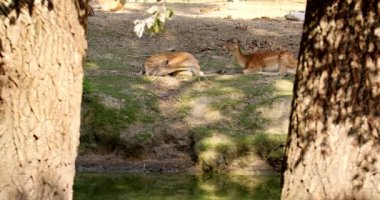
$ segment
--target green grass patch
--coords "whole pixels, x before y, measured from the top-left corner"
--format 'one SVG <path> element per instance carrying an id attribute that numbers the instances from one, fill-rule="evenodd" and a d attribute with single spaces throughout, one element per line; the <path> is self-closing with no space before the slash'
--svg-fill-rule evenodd
<path id="1" fill-rule="evenodd" d="M 133 83 L 127 81 L 128 77 L 121 77 L 103 76 L 101 77 L 91 77 L 84 80 L 83 85 L 82 123 L 81 134 L 81 145 L 82 149 L 89 149 L 93 151 L 105 153 L 115 151 L 132 151 L 120 137 L 121 133 L 132 124 L 139 122 L 144 123 L 153 123 L 160 114 L 158 108 L 156 96 L 149 92 L 143 92 L 137 87 L 132 87 L 145 82 L 145 80 L 139 80 Z M 118 100 L 121 107 L 117 108 L 106 106 L 105 100 L 98 94 Z M 143 140 L 148 137 L 148 134 L 141 134 L 137 136 L 140 137 L 136 142 Z"/>
<path id="2" fill-rule="evenodd" d="M 280 135 L 260 133 L 256 134 L 253 133 L 249 134 L 241 134 L 241 132 L 225 129 L 221 129 L 201 127 L 197 127 L 192 130 L 195 142 L 194 150 L 198 158 L 198 161 L 204 171 L 220 172 L 232 161 L 250 152 L 254 152 L 264 160 L 268 162 L 276 171 L 280 171 L 284 154 L 284 149 L 286 141 L 286 135 Z"/>
<path id="3" fill-rule="evenodd" d="M 85 65 L 85 69 L 92 70 L 115 70 L 123 72 L 130 72 L 137 73 L 145 58 L 146 57 L 142 57 L 137 59 L 136 60 L 135 53 L 130 50 L 126 50 L 125 48 L 108 48 L 100 47 L 93 51 L 89 51 L 89 56 L 86 60 Z M 135 65 L 131 65 L 132 62 Z"/>
<path id="4" fill-rule="evenodd" d="M 134 139 L 142 142 L 149 140 L 153 138 L 153 133 L 149 131 L 144 131 L 137 133 L 134 137 Z"/>
<path id="5" fill-rule="evenodd" d="M 148 123 L 154 122 L 154 118 L 159 112 L 157 101 L 158 101 L 157 96 L 149 90 L 144 89 L 145 84 L 149 83 L 146 79 L 139 77 L 131 79 L 131 78 L 123 76 L 102 76 L 98 77 L 90 77 L 88 78 L 96 89 L 93 91 L 119 98 L 124 100 L 125 109 L 123 109 L 125 113 L 130 118 L 134 121 L 140 121 Z"/>
<path id="6" fill-rule="evenodd" d="M 281 169 L 282 164 L 282 160 L 284 156 L 284 152 L 286 141 L 287 136 L 285 135 L 271 134 L 265 134 L 261 133 L 254 136 L 252 141 L 252 145 L 257 153 L 261 158 L 269 163 L 276 171 L 280 171 Z"/>
<path id="7" fill-rule="evenodd" d="M 288 87 L 288 80 L 280 77 L 267 81 L 256 75 L 249 75 L 245 76 L 233 76 L 225 78 L 219 78 L 211 77 L 213 84 L 207 88 L 187 90 L 183 95 L 182 101 L 177 105 L 182 115 L 191 115 L 191 109 L 190 102 L 194 102 L 196 98 L 207 98 L 209 102 L 208 107 L 221 113 L 222 120 L 195 127 L 192 131 L 194 143 L 194 151 L 199 163 L 203 170 L 218 172 L 222 171 L 232 161 L 253 152 L 269 163 L 274 169 L 280 170 L 282 162 L 284 145 L 286 137 L 285 135 L 267 135 L 262 128 L 270 119 L 264 117 L 261 108 L 267 108 L 274 103 L 282 101 L 291 96 L 291 87 Z M 280 85 L 282 90 L 278 91 Z"/>
<path id="8" fill-rule="evenodd" d="M 88 149 L 94 150 L 98 152 L 110 152 L 116 150 L 120 150 L 124 148 L 124 146 L 120 139 L 120 130 L 128 126 L 128 122 L 130 123 L 132 118 L 126 116 L 125 110 L 120 110 L 108 108 L 101 104 L 97 98 L 89 94 L 88 95 L 84 95 L 83 100 L 82 122 L 81 135 L 81 147 Z"/>
<path id="9" fill-rule="evenodd" d="M 244 141 L 244 137 L 238 132 L 230 129 L 226 129 L 214 127 L 197 127 L 192 130 L 194 143 L 194 150 L 197 156 L 199 165 L 204 171 L 221 172 L 226 168 L 229 163 L 240 156 L 245 154 L 248 149 Z"/>
<path id="10" fill-rule="evenodd" d="M 201 176 L 190 175 L 185 173 L 156 174 L 148 173 L 141 174 L 135 173 L 130 174 L 126 173 L 77 173 L 75 178 L 73 199 L 80 200 L 124 199 L 143 200 L 149 199 L 152 200 L 176 200 L 180 199 L 193 200 L 250 200 L 254 199 L 263 200 L 280 199 L 281 187 L 279 176 L 229 176 L 218 174 L 205 174 Z"/>
<path id="11" fill-rule="evenodd" d="M 104 48 L 98 48 L 86 62 L 86 68 L 95 71 L 99 69 L 100 74 L 104 69 L 107 73 L 88 76 L 84 82 L 84 110 L 82 134 L 81 141 L 85 141 L 82 146 L 95 149 L 99 148 L 108 151 L 120 150 L 126 152 L 138 152 L 142 149 L 147 149 L 153 137 L 152 131 L 146 128 L 134 134 L 130 141 L 126 142 L 120 139 L 120 134 L 133 124 L 151 124 L 164 119 L 169 125 L 171 121 L 181 121 L 192 129 L 194 147 L 194 153 L 205 170 L 214 171 L 221 171 L 233 160 L 252 152 L 257 154 L 277 169 L 283 156 L 282 140 L 278 140 L 272 136 L 266 136 L 262 128 L 269 120 L 261 113 L 261 109 L 291 96 L 292 92 L 292 79 L 280 77 L 267 77 L 256 75 L 237 75 L 208 77 L 213 84 L 206 86 L 199 86 L 198 82 L 180 82 L 178 93 L 174 95 L 178 101 L 172 101 L 175 112 L 168 114 L 158 106 L 159 99 L 157 93 L 151 85 L 154 79 L 134 76 L 129 74 L 137 69 L 129 66 L 130 53 L 117 48 L 112 49 Z M 204 109 L 215 115 L 215 119 L 200 125 L 186 124 L 186 120 L 193 114 L 194 103 L 204 103 L 206 107 Z M 100 94 L 122 100 L 122 106 L 117 109 L 105 106 L 100 97 L 95 94 Z M 212 68 L 214 64 L 210 64 L 206 68 Z M 120 76 L 120 72 L 125 74 Z"/>
<path id="12" fill-rule="evenodd" d="M 247 129 L 253 130 L 257 130 L 261 128 L 262 128 L 262 124 L 265 123 L 266 120 L 260 116 L 260 112 L 257 111 L 257 105 L 246 105 L 243 111 L 242 110 L 239 116 L 238 115 L 240 122 L 241 126 L 242 126 Z"/>

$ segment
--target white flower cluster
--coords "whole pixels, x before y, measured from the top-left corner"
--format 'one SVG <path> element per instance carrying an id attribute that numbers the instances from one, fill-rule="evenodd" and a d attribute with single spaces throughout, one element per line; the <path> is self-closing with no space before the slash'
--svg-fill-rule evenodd
<path id="1" fill-rule="evenodd" d="M 163 30 L 163 27 L 166 20 L 171 18 L 173 14 L 173 12 L 171 9 L 167 9 L 165 5 L 161 5 L 160 7 L 156 6 L 153 6 L 146 11 L 152 16 L 142 20 L 135 20 L 134 23 L 135 24 L 134 31 L 139 38 L 141 38 L 142 37 L 145 30 L 146 29 L 150 30 L 150 32 L 155 33 L 157 33 Z"/>

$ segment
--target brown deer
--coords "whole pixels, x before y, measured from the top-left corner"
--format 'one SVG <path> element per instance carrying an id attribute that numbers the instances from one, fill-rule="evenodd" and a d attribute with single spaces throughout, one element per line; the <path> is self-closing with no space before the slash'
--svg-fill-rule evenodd
<path id="1" fill-rule="evenodd" d="M 243 68 L 243 74 L 252 74 L 250 73 L 269 75 L 276 75 L 295 74 L 295 70 L 297 66 L 297 61 L 292 53 L 288 51 L 271 50 L 265 51 L 257 51 L 253 53 L 249 54 L 242 54 L 241 49 L 240 42 L 235 39 L 230 39 L 222 45 L 222 48 L 228 50 L 232 53 L 234 57 L 236 62 Z"/>
<path id="2" fill-rule="evenodd" d="M 181 72 L 186 71 L 190 72 L 195 75 L 204 77 L 204 73 L 200 70 L 200 66 L 198 61 L 192 54 L 185 52 L 167 52 L 165 53 L 161 53 L 155 54 L 146 59 L 138 75 L 142 75 L 143 74 L 148 75 L 159 76 L 172 75 Z"/>

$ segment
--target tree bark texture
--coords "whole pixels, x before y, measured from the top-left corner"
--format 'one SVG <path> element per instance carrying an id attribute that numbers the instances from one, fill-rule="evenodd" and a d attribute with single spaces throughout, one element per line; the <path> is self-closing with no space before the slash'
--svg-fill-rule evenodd
<path id="1" fill-rule="evenodd" d="M 71 199 L 73 180 L 75 172 L 75 160 L 79 143 L 80 107 L 82 90 L 83 62 L 87 45 L 85 40 L 86 2 L 81 0 L 36 0 L 32 1 L 24 0 L 0 0 L 0 144 L 0 199 Z"/>
<path id="2" fill-rule="evenodd" d="M 380 199 L 380 193 L 380 68 L 380 7 L 379 0 L 332 0 L 328 1 L 308 0 L 307 5 L 305 22 L 298 67 L 296 75 L 288 140 L 284 165 L 282 199 L 296 200 L 317 199 Z"/>

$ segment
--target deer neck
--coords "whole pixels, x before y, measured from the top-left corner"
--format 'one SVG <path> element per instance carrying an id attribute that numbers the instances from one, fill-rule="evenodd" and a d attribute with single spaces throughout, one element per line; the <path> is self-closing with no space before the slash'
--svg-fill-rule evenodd
<path id="1" fill-rule="evenodd" d="M 232 52 L 233 55 L 235 60 L 238 64 L 239 65 L 244 68 L 246 66 L 248 59 L 248 57 L 243 54 L 242 54 L 240 46 L 238 49 Z"/>

